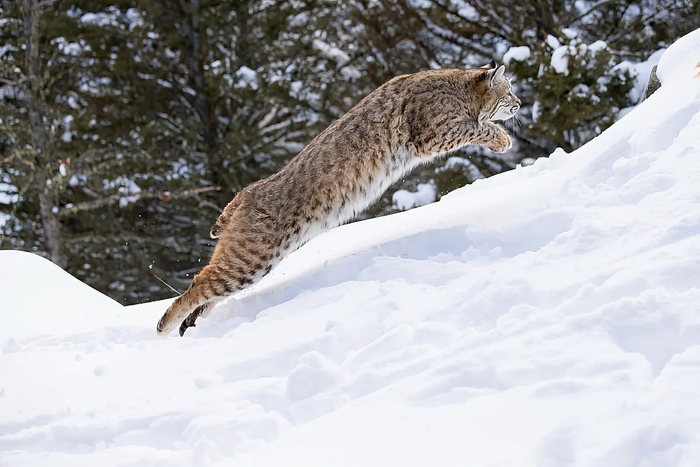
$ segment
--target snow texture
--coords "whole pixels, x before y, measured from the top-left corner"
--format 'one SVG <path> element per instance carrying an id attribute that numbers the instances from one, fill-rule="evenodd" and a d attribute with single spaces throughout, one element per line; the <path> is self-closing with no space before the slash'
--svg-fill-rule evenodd
<path id="1" fill-rule="evenodd" d="M 568 75 L 568 60 L 570 52 L 570 46 L 560 46 L 552 52 L 551 65 L 557 73 L 562 74 Z M 575 54 L 575 48 L 574 51 Z"/>
<path id="2" fill-rule="evenodd" d="M 237 70 L 236 75 L 239 79 L 235 86 L 237 88 L 249 87 L 254 90 L 258 90 L 257 76 L 257 72 L 253 70 L 246 66 L 242 66 Z"/>
<path id="3" fill-rule="evenodd" d="M 321 52 L 323 56 L 332 60 L 338 64 L 342 76 L 346 79 L 354 79 L 358 78 L 362 75 L 357 68 L 350 66 L 346 66 L 351 60 L 350 56 L 345 52 L 339 48 L 326 43 L 316 38 L 313 42 L 313 47 Z"/>
<path id="4" fill-rule="evenodd" d="M 634 81 L 634 85 L 630 92 L 630 98 L 635 103 L 640 101 L 646 88 L 647 84 L 649 80 L 652 68 L 659 63 L 659 61 L 665 50 L 664 48 L 652 54 L 647 60 L 637 63 L 623 61 L 612 70 L 629 71 Z"/>
<path id="5" fill-rule="evenodd" d="M 8 184 L 0 182 L 0 204 L 11 204 L 16 203 L 19 199 L 19 195 L 16 187 Z M 3 227 L 6 223 L 11 217 L 10 215 L 6 213 L 0 212 L 0 227 Z"/>
<path id="6" fill-rule="evenodd" d="M 511 60 L 524 61 L 530 58 L 531 54 L 530 49 L 526 46 L 520 46 L 516 47 L 512 47 L 504 54 L 503 59 L 503 64 L 509 65 Z"/>
<path id="7" fill-rule="evenodd" d="M 398 190 L 394 193 L 392 198 L 394 206 L 401 210 L 406 210 L 425 205 L 434 202 L 436 199 L 436 186 L 432 183 L 427 183 L 423 184 L 418 184 L 416 193 L 404 189 Z"/>
<path id="8" fill-rule="evenodd" d="M 549 158 L 473 184 L 419 209 L 337 228 L 311 241 L 287 259 L 254 290 L 220 305 L 184 337 L 157 338 L 154 325 L 171 301 L 124 307 L 85 286 L 45 260 L 27 253 L 0 251 L 0 293 L 3 321 L 0 332 L 0 463 L 5 466 L 98 466 L 356 467 L 493 466 L 692 467 L 700 460 L 700 267 L 700 79 L 692 79 L 700 53 L 699 30 L 672 45 L 661 58 L 658 75 L 663 84 L 656 93 L 591 142 L 569 155 L 559 150 Z"/>
<path id="9" fill-rule="evenodd" d="M 558 74 L 569 75 L 569 57 L 586 54 L 588 52 L 595 55 L 603 50 L 607 49 L 607 44 L 601 40 L 595 42 L 589 45 L 582 42 L 576 38 L 575 31 L 566 28 L 563 32 L 570 40 L 569 45 L 556 45 L 559 43 L 556 39 L 550 40 L 553 36 L 548 36 L 548 43 L 553 49 L 550 64 Z M 634 66 L 630 64 L 629 66 Z"/>

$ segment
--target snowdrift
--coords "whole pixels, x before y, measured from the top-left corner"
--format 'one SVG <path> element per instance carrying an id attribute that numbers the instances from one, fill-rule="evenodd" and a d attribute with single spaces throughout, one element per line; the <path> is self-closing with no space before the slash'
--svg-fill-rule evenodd
<path id="1" fill-rule="evenodd" d="M 0 295 L 3 321 L 0 336 L 0 464 L 11 466 L 396 466 L 697 466 L 700 461 L 700 238 L 700 78 L 693 79 L 700 56 L 700 30 L 665 50 L 658 68 L 663 87 L 599 137 L 571 155 L 558 150 L 549 158 L 455 191 L 440 202 L 397 215 L 341 227 L 316 238 L 286 260 L 251 293 L 225 303 L 184 337 L 157 338 L 154 325 L 169 302 L 123 308 L 35 256 L 0 251 Z"/>

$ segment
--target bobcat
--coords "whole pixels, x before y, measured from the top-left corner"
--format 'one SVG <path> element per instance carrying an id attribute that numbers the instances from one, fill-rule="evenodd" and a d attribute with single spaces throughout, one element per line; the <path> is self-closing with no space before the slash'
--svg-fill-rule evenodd
<path id="1" fill-rule="evenodd" d="M 219 239 L 209 263 L 193 280 L 188 289 L 173 302 L 157 324 L 157 333 L 171 333 L 180 323 L 180 336 L 217 302 L 234 293 L 250 286 L 270 272 L 284 257 L 318 234 L 350 220 L 380 197 L 390 185 L 415 167 L 468 144 L 482 145 L 499 154 L 511 148 L 511 141 L 507 133 L 492 121 L 509 119 L 516 114 L 522 102 L 513 94 L 510 80 L 504 76 L 504 67 L 492 62 L 478 69 L 445 69 L 425 71 L 396 77 L 372 92 L 346 114 L 322 132 L 278 173 L 248 186 L 236 195 L 224 210 L 211 230 L 211 237 Z"/>

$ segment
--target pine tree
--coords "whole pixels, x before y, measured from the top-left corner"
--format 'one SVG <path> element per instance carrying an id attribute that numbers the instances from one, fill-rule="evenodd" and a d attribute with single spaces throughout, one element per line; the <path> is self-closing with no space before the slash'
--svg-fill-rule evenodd
<path id="1" fill-rule="evenodd" d="M 90 285 L 128 304 L 172 295 L 154 274 L 183 289 L 211 252 L 208 228 L 237 190 L 280 169 L 317 134 L 373 90 L 396 75 L 441 67 L 477 67 L 494 59 L 507 62 L 523 104 L 521 125 L 512 125 L 515 148 L 504 156 L 471 146 L 432 166 L 424 167 L 396 184 L 362 218 L 399 211 L 393 195 L 399 189 L 434 191 L 436 198 L 458 187 L 546 155 L 559 146 L 572 151 L 619 118 L 642 98 L 635 66 L 685 33 L 700 26 L 699 0 L 581 2 L 531 0 L 524 2 L 448 0 L 306 0 L 295 2 L 279 0 L 0 0 L 0 161 L 0 246 L 42 253 Z"/>

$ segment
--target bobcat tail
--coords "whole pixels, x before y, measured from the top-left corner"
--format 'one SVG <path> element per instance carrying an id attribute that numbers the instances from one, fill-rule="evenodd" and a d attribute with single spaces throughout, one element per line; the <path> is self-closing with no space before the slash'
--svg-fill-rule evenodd
<path id="1" fill-rule="evenodd" d="M 210 233 L 211 238 L 215 239 L 219 237 L 225 228 L 231 216 L 236 209 L 240 203 L 240 198 L 236 196 L 239 193 L 235 193 L 234 197 L 224 209 L 222 213 L 219 216 L 213 227 L 211 228 Z"/>

